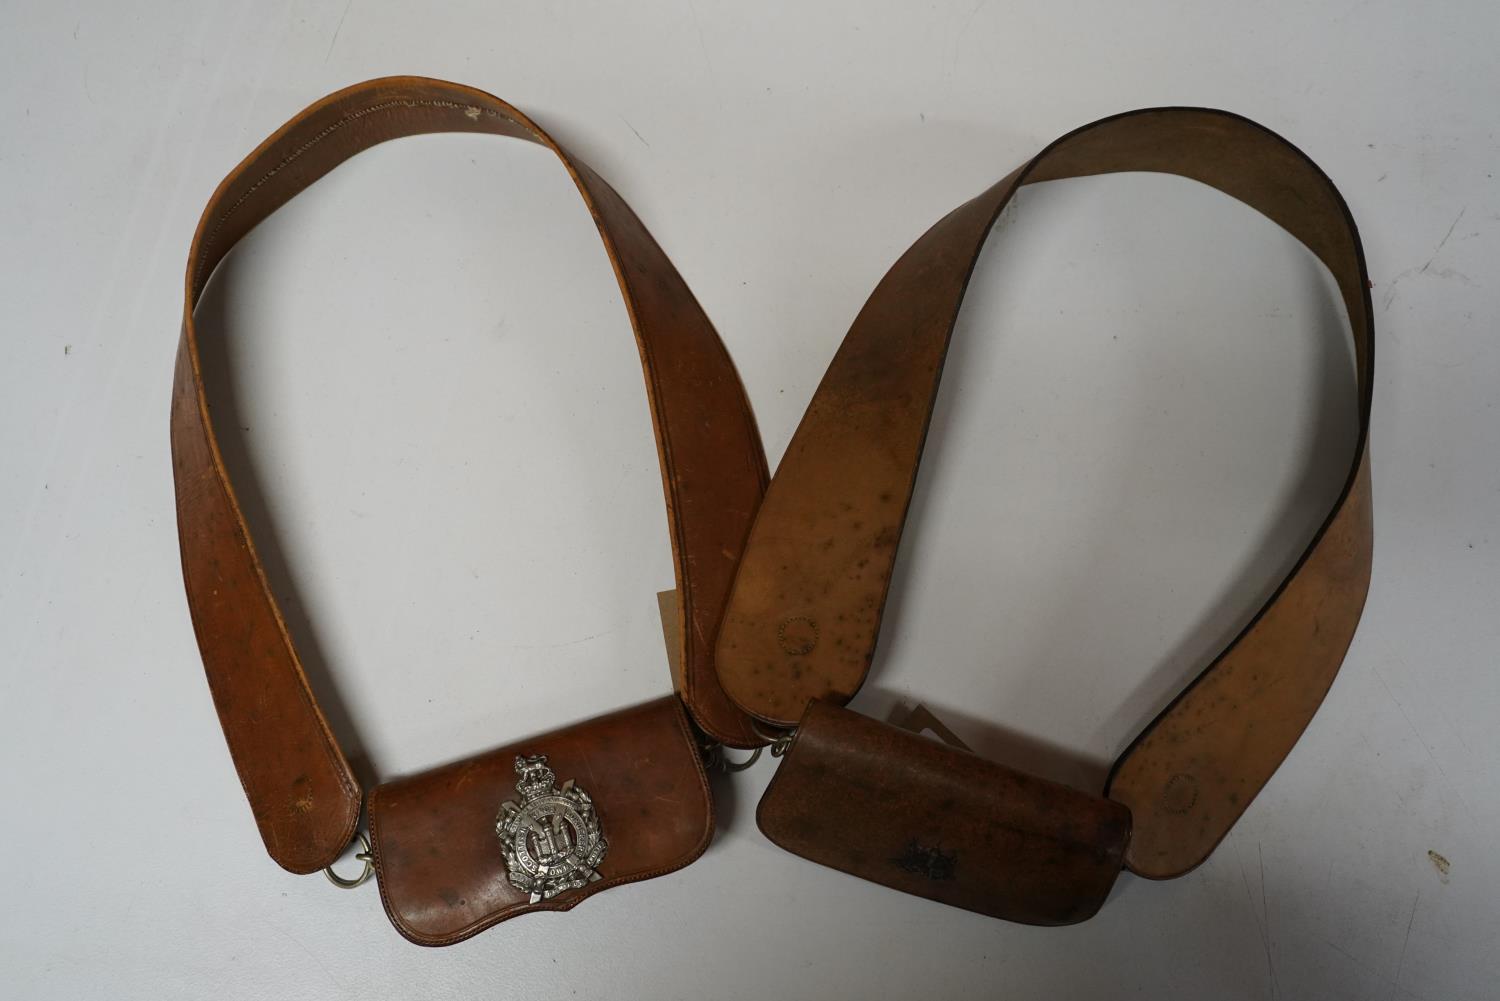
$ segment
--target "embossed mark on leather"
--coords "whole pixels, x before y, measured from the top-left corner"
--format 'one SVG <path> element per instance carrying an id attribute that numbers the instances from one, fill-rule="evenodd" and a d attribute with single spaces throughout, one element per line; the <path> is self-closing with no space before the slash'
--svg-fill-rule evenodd
<path id="1" fill-rule="evenodd" d="M 781 622 L 777 631 L 779 644 L 785 652 L 794 655 L 803 655 L 812 651 L 817 644 L 819 637 L 819 628 L 816 620 L 804 615 L 794 615 Z"/>
<path id="2" fill-rule="evenodd" d="M 931 880 L 954 880 L 957 861 L 957 852 L 944 852 L 941 848 L 922 845 L 919 841 L 914 838 L 908 841 L 900 855 L 889 860 L 897 867 L 906 872 L 924 876 Z"/>
<path id="3" fill-rule="evenodd" d="M 1199 792 L 1197 780 L 1187 773 L 1177 773 L 1172 775 L 1164 787 L 1161 799 L 1161 807 L 1164 812 L 1174 815 L 1182 815 L 1191 810 L 1198 800 Z"/>

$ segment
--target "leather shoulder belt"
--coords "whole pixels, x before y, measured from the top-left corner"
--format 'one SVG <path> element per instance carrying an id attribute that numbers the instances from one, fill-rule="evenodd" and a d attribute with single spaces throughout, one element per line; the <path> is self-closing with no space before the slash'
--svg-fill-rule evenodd
<path id="1" fill-rule="evenodd" d="M 315 700 L 259 562 L 217 445 L 200 366 L 193 312 L 206 282 L 231 247 L 260 221 L 351 155 L 392 138 L 435 132 L 483 132 L 529 140 L 556 153 L 591 211 L 617 276 L 639 347 L 661 463 L 677 582 L 676 683 L 695 720 L 714 740 L 745 748 L 759 743 L 746 718 L 726 700 L 714 673 L 712 645 L 736 562 L 767 478 L 760 440 L 739 379 L 714 329 L 658 245 L 615 191 L 520 111 L 480 90 L 404 76 L 373 81 L 338 92 L 308 108 L 266 140 L 221 183 L 203 213 L 190 253 L 171 414 L 171 436 L 182 563 L 189 605 L 213 697 L 231 754 L 269 854 L 294 873 L 313 873 L 334 863 L 353 837 L 364 801 L 373 843 L 364 856 L 376 873 L 387 912 L 402 935 L 425 945 L 455 942 L 510 916 L 533 910 L 565 910 L 603 888 L 670 872 L 698 858 L 712 835 L 712 808 L 696 736 L 678 698 L 670 696 L 378 787 L 367 799 Z"/>
<path id="2" fill-rule="evenodd" d="M 1365 263 L 1354 221 L 1331 181 L 1298 149 L 1263 127 L 1223 111 L 1171 107 L 1134 112 L 1096 122 L 1062 137 L 1001 181 L 941 219 L 896 262 L 862 309 L 823 378 L 768 489 L 737 573 L 719 640 L 718 671 L 731 700 L 763 723 L 788 730 L 776 743 L 786 757 L 758 809 L 759 826 L 775 843 L 809 859 L 913 894 L 1016 921 L 1057 925 L 1084 920 L 1100 907 L 1121 868 L 1156 880 L 1182 875 L 1206 859 L 1288 754 L 1328 690 L 1353 637 L 1369 582 L 1372 542 L 1367 436 L 1372 384 L 1373 330 Z M 949 340 L 976 258 L 999 213 L 1024 183 L 1123 171 L 1174 173 L 1212 186 L 1258 210 L 1305 244 L 1335 276 L 1352 327 L 1358 383 L 1358 440 L 1341 494 L 1295 566 L 1249 624 L 1137 738 L 1114 765 L 1102 797 L 1054 784 L 842 709 L 859 688 L 869 668 Z"/>

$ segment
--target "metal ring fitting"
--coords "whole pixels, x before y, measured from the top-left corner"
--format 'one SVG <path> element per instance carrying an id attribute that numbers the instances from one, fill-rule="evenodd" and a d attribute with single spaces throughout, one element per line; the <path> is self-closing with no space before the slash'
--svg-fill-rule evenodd
<path id="1" fill-rule="evenodd" d="M 342 889 L 353 889 L 368 881 L 374 872 L 374 866 L 370 843 L 364 831 L 357 831 L 354 840 L 360 844 L 362 850 L 355 855 L 356 860 L 362 861 L 364 867 L 361 873 L 355 878 L 351 879 L 340 876 L 333 870 L 332 866 L 326 867 L 323 871 L 328 880 L 336 886 Z"/>

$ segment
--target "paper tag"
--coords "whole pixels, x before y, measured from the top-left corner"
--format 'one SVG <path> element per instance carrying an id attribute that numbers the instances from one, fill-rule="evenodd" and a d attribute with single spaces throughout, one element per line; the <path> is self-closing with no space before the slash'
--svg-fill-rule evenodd
<path id="1" fill-rule="evenodd" d="M 953 731 L 944 724 L 924 705 L 919 703 L 908 707 L 898 702 L 893 708 L 887 720 L 890 724 L 914 733 L 922 734 L 928 732 L 947 745 L 966 751 L 972 751 Z"/>
<path id="2" fill-rule="evenodd" d="M 679 691 L 683 690 L 682 663 L 682 612 L 680 598 L 676 589 L 657 592 L 659 612 L 670 670 L 675 688 Z"/>

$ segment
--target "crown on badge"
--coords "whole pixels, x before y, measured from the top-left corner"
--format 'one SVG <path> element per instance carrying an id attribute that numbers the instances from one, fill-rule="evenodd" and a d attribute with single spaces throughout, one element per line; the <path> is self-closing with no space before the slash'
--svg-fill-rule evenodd
<path id="1" fill-rule="evenodd" d="M 554 790 L 556 775 L 547 765 L 547 755 L 534 756 L 517 756 L 514 765 L 515 771 L 520 777 L 516 785 L 517 790 L 525 801 Z"/>

